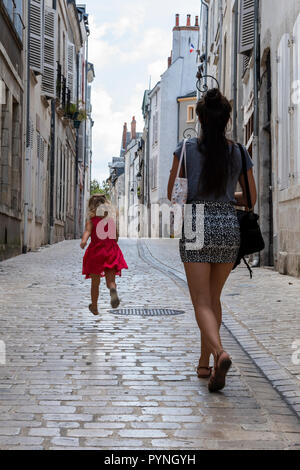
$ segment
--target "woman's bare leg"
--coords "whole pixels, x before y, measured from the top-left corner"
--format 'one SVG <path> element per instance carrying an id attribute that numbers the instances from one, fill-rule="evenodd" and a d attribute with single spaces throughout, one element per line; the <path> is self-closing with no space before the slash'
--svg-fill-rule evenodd
<path id="1" fill-rule="evenodd" d="M 223 288 L 233 268 L 233 264 L 216 264 L 211 264 L 211 269 L 210 286 L 212 307 L 218 323 L 219 331 L 222 323 L 222 311 L 221 300 L 220 300 Z M 199 365 L 204 366 L 208 366 L 211 353 L 209 346 L 206 341 L 204 336 L 201 333 L 201 355 Z"/>
<path id="2" fill-rule="evenodd" d="M 96 310 L 97 310 L 98 306 L 99 292 L 100 283 L 100 279 L 101 279 L 99 275 L 91 275 L 91 292 L 92 308 Z"/>
<path id="3" fill-rule="evenodd" d="M 219 325 L 215 314 L 212 307 L 211 284 L 211 264 L 207 263 L 185 263 L 185 269 L 191 296 L 195 311 L 197 323 L 206 342 L 207 346 L 207 351 L 209 351 L 215 355 L 223 349 L 219 332 Z"/>

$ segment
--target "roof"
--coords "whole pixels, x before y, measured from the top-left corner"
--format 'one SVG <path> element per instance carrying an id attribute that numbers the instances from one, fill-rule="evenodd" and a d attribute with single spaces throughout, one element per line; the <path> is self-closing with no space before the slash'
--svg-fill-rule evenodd
<path id="1" fill-rule="evenodd" d="M 177 100 L 182 99 L 188 98 L 192 98 L 197 97 L 197 92 L 195 91 L 192 92 L 187 94 L 188 95 L 178 97 Z"/>

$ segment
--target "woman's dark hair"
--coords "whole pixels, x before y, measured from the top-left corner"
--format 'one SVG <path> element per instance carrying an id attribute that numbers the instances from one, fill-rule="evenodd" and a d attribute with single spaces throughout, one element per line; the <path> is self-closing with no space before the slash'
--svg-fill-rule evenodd
<path id="1" fill-rule="evenodd" d="M 199 140 L 199 150 L 206 156 L 203 167 L 201 180 L 200 195 L 205 196 L 213 193 L 217 197 L 226 193 L 226 189 L 229 175 L 230 167 L 229 145 L 225 135 L 228 122 L 229 122 L 232 109 L 231 105 L 227 99 L 216 87 L 207 91 L 201 100 L 198 101 L 196 111 L 203 131 L 202 136 Z"/>

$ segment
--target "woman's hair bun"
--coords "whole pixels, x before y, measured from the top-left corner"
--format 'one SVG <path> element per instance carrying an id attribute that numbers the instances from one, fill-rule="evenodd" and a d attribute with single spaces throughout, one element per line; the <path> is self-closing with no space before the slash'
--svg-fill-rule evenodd
<path id="1" fill-rule="evenodd" d="M 207 91 L 204 98 L 205 100 L 205 104 L 208 105 L 214 105 L 220 103 L 222 98 L 222 95 L 219 89 L 217 88 L 212 88 Z"/>

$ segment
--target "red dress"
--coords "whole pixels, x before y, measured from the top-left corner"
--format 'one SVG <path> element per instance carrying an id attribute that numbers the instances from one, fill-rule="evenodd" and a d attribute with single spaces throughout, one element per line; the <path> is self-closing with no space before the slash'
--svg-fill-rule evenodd
<path id="1" fill-rule="evenodd" d="M 91 219 L 93 226 L 91 237 L 91 241 L 84 256 L 83 263 L 83 275 L 86 275 L 86 279 L 89 279 L 91 274 L 101 275 L 99 276 L 105 277 L 105 269 L 116 270 L 116 275 L 121 276 L 121 269 L 128 269 L 128 267 L 121 250 L 116 240 L 108 238 L 104 240 L 99 239 L 96 232 L 98 223 L 103 219 L 100 217 L 95 217 Z"/>

